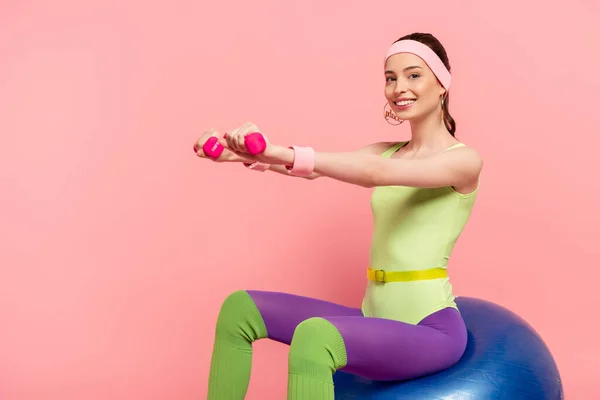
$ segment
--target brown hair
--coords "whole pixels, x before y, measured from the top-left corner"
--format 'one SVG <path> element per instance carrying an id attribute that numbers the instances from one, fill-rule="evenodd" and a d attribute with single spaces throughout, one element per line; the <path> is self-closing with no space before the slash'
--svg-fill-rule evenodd
<path id="1" fill-rule="evenodd" d="M 400 38 L 396 41 L 407 40 L 414 40 L 425 44 L 435 52 L 449 71 L 451 71 L 451 67 L 449 61 L 446 51 L 440 41 L 431 34 L 427 33 L 413 33 Z M 446 92 L 442 108 L 444 122 L 451 135 L 455 137 L 456 126 L 456 122 L 450 114 L 448 109 L 449 105 L 449 93 Z"/>

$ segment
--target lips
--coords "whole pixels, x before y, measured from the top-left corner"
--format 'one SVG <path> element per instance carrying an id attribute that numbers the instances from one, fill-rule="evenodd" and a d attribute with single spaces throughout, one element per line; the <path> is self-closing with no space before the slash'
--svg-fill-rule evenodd
<path id="1" fill-rule="evenodd" d="M 416 101 L 416 99 L 403 99 L 405 100 L 401 100 L 394 102 L 394 108 L 395 110 L 400 112 L 406 110 L 414 105 Z"/>

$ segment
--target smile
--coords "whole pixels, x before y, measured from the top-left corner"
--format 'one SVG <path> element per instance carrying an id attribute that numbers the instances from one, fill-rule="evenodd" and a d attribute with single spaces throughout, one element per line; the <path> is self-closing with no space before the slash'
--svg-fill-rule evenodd
<path id="1" fill-rule="evenodd" d="M 405 109 L 413 105 L 413 104 L 417 101 L 413 99 L 409 100 L 406 100 L 395 102 L 394 103 L 398 109 Z"/>

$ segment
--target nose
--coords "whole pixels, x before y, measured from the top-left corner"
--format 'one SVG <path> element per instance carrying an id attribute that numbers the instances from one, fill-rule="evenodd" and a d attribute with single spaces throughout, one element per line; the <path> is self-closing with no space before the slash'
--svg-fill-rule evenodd
<path id="1" fill-rule="evenodd" d="M 394 88 L 394 95 L 397 96 L 398 96 L 403 93 L 406 92 L 406 85 L 403 81 L 399 80 L 397 80 L 395 85 Z"/>
<path id="2" fill-rule="evenodd" d="M 399 96 L 407 90 L 406 86 L 406 82 L 403 81 L 399 79 L 396 80 L 396 84 L 394 87 L 394 96 L 398 97 Z"/>

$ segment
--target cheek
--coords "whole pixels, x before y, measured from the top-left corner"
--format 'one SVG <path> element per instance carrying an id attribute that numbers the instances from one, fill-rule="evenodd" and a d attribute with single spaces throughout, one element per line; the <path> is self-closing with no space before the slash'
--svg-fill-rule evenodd
<path id="1" fill-rule="evenodd" d="M 434 84 L 426 83 L 415 85 L 414 90 L 415 94 L 419 97 L 420 100 L 424 100 L 423 103 L 430 103 L 432 104 L 437 102 L 439 98 L 437 94 L 437 89 Z"/>
<path id="2" fill-rule="evenodd" d="M 386 84 L 384 88 L 384 94 L 387 99 L 391 99 L 394 95 L 394 89 L 392 84 Z"/>
<path id="3" fill-rule="evenodd" d="M 386 99 L 388 99 L 388 100 L 392 98 L 393 92 L 390 88 L 386 86 L 384 92 L 383 90 L 383 95 L 384 93 Z"/>
<path id="4" fill-rule="evenodd" d="M 412 89 L 414 93 L 421 97 L 427 96 L 430 90 L 430 85 L 431 84 L 423 80 L 418 80 L 420 81 L 415 81 L 413 85 L 412 84 Z"/>

